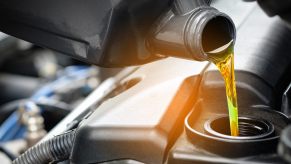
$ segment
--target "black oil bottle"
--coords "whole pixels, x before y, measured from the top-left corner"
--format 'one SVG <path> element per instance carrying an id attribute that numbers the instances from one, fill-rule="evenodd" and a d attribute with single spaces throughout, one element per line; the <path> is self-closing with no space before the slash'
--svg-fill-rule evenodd
<path id="1" fill-rule="evenodd" d="M 235 28 L 231 20 L 228 16 L 209 6 L 209 0 L 120 0 L 113 1 L 103 0 L 72 0 L 68 1 L 64 0 L 53 0 L 47 1 L 29 0 L 25 1 L 9 0 L 11 1 L 0 0 L 0 31 L 28 41 L 47 48 L 53 49 L 83 61 L 105 67 L 118 67 L 144 64 L 161 58 L 165 56 L 173 56 L 192 59 L 193 60 L 207 60 L 207 56 L 204 50 L 214 49 L 224 43 L 235 38 Z M 204 27 L 216 27 L 210 30 Z"/>

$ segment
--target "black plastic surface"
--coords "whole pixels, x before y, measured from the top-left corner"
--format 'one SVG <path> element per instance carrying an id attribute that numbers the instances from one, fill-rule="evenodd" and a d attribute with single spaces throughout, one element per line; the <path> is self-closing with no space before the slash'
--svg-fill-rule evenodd
<path id="1" fill-rule="evenodd" d="M 162 164 L 164 161 L 169 149 L 183 129 L 184 118 L 195 102 L 197 90 L 200 79 L 198 75 L 208 63 L 198 63 L 185 60 L 171 59 L 164 60 L 152 63 L 141 68 L 125 80 L 134 79 L 141 76 L 141 81 L 129 89 L 103 103 L 92 115 L 82 122 L 78 128 L 70 162 L 78 164 L 93 163 L 125 159 L 130 159 L 149 164 Z M 173 63 L 176 67 L 172 67 Z"/>
<path id="2" fill-rule="evenodd" d="M 250 164 L 248 163 L 257 164 L 284 164 L 285 162 L 277 155 L 273 153 L 266 154 L 262 155 L 252 156 L 248 156 L 236 158 L 230 158 L 222 156 L 206 151 L 202 149 L 198 146 L 197 145 L 193 145 L 188 139 L 185 132 L 179 138 L 173 147 L 169 155 L 168 161 L 168 164 L 194 164 L 192 163 L 199 164 Z"/>
<path id="3" fill-rule="evenodd" d="M 42 46 L 53 49 L 87 62 L 107 67 L 112 67 L 136 64 L 142 64 L 155 59 L 146 51 L 144 40 L 149 28 L 159 15 L 170 7 L 172 0 L 102 0 L 52 0 L 48 1 L 30 0 L 25 1 L 11 0 L 0 0 L 0 30 L 11 35 L 15 36 Z"/>
<path id="4" fill-rule="evenodd" d="M 290 163 L 291 161 L 291 126 L 288 126 L 288 127 L 284 129 L 280 138 L 280 142 L 278 148 L 278 152 L 281 157 L 286 160 L 286 162 Z"/>
<path id="5" fill-rule="evenodd" d="M 284 92 L 283 97 L 282 95 L 282 100 L 281 111 L 283 112 L 290 117 L 291 113 L 291 81 L 290 84 Z"/>

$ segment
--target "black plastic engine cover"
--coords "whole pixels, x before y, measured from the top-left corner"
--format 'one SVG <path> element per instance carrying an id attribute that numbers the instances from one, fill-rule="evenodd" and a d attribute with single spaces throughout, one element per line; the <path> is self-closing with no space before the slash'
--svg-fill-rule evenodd
<path id="1" fill-rule="evenodd" d="M 75 164 L 100 163 L 107 161 L 113 161 L 125 159 L 129 159 L 134 160 L 148 164 L 162 164 L 166 158 L 168 151 L 182 131 L 183 127 L 184 118 L 190 110 L 195 102 L 198 86 L 200 79 L 199 75 L 203 70 L 207 63 L 192 62 L 187 60 L 169 58 L 164 60 L 159 61 L 146 65 L 130 76 L 125 81 L 132 79 L 141 78 L 141 81 L 129 89 L 116 96 L 106 101 L 99 107 L 87 119 L 83 120 L 78 128 L 71 156 L 71 162 Z"/>
<path id="2" fill-rule="evenodd" d="M 12 0 L 0 0 L 0 31 L 34 43 L 41 46 L 53 49 L 89 63 L 107 67 L 113 67 L 137 64 L 142 64 L 154 60 L 145 47 L 144 39 L 153 22 L 166 10 L 170 7 L 172 0 L 79 0 L 51 0 L 47 1 L 31 0 L 24 1 Z"/>

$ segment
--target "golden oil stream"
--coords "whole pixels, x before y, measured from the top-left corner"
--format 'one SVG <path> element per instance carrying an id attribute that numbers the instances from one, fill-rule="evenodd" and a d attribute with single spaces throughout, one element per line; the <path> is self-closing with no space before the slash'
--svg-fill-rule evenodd
<path id="1" fill-rule="evenodd" d="M 230 127 L 231 135 L 234 136 L 238 136 L 239 134 L 238 121 L 238 114 L 237 97 L 235 80 L 234 69 L 234 48 L 232 40 L 231 42 L 220 48 L 216 50 L 209 52 L 210 61 L 214 63 L 218 68 L 220 72 L 224 79 L 226 88 L 226 92 L 228 108 L 229 115 Z"/>

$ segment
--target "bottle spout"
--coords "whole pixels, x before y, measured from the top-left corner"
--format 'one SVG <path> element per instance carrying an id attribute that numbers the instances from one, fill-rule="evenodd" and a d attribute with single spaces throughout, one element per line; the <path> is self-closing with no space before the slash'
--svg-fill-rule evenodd
<path id="1" fill-rule="evenodd" d="M 217 51 L 231 43 L 235 44 L 234 43 L 236 38 L 236 31 L 235 26 L 231 18 L 227 15 L 210 6 L 206 2 L 202 5 L 198 5 L 189 12 L 185 14 L 176 14 L 176 8 L 174 11 L 170 11 L 161 19 L 159 21 L 154 31 L 148 41 L 149 48 L 152 53 L 161 55 L 166 56 L 170 56 L 184 58 L 201 61 L 209 60 L 209 53 L 214 53 L 212 52 Z"/>

